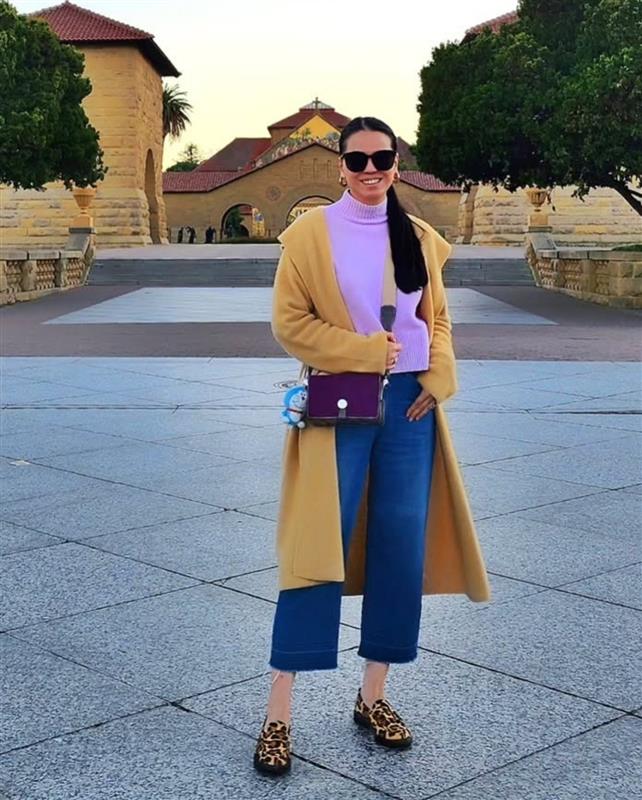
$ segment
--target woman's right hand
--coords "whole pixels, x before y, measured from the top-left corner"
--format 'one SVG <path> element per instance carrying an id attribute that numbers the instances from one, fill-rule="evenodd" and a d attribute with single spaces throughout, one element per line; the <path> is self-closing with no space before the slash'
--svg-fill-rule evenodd
<path id="1" fill-rule="evenodd" d="M 397 342 L 395 335 L 391 332 L 387 332 L 388 346 L 387 352 L 386 369 L 389 370 L 393 369 L 396 365 L 399 354 L 402 348 L 401 344 Z"/>

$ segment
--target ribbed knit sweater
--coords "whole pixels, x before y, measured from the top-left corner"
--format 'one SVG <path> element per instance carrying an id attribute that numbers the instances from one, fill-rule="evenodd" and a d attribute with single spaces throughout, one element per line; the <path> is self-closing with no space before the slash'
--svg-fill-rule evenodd
<path id="1" fill-rule="evenodd" d="M 332 253 L 339 287 L 357 333 L 368 335 L 383 329 L 380 319 L 385 261 L 389 239 L 387 215 L 387 198 L 379 205 L 370 205 L 361 203 L 346 190 L 340 199 L 324 208 L 329 231 Z M 402 348 L 397 364 L 391 372 L 427 371 L 429 364 L 429 335 L 427 325 L 416 313 L 422 294 L 422 289 L 408 294 L 397 289 L 397 311 L 393 331 Z"/>

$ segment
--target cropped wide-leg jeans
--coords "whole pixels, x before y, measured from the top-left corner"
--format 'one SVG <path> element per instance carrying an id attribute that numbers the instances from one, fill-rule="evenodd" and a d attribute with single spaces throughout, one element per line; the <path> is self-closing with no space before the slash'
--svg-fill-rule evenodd
<path id="1" fill-rule="evenodd" d="M 343 549 L 345 563 L 365 484 L 368 478 L 368 514 L 365 574 L 359 655 L 369 660 L 390 663 L 405 663 L 416 659 L 421 611 L 426 526 L 435 444 L 435 415 L 433 410 L 417 421 L 409 421 L 405 413 L 421 391 L 416 372 L 392 374 L 385 392 L 385 419 L 383 425 L 341 425 L 336 427 L 336 449 Z M 274 618 L 269 665 L 275 670 L 296 671 L 336 668 L 343 582 L 327 582 L 308 587 L 280 590 Z"/>

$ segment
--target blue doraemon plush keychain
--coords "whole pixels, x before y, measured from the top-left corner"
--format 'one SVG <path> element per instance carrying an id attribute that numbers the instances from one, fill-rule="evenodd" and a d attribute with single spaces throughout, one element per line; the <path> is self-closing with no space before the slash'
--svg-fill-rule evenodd
<path id="1" fill-rule="evenodd" d="M 307 402 L 307 385 L 296 385 L 288 390 L 285 394 L 283 400 L 284 404 L 284 408 L 281 415 L 283 419 L 288 425 L 294 427 L 303 428 L 307 425 L 303 419 Z"/>

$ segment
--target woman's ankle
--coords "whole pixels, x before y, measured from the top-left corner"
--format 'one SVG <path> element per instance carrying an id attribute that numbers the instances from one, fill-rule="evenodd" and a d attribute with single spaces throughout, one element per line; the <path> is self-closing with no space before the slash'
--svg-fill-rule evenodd
<path id="1" fill-rule="evenodd" d="M 288 723 L 291 719 L 291 695 L 296 673 L 277 670 L 273 670 L 271 678 L 271 688 L 267 706 L 267 723 L 278 720 Z"/>

